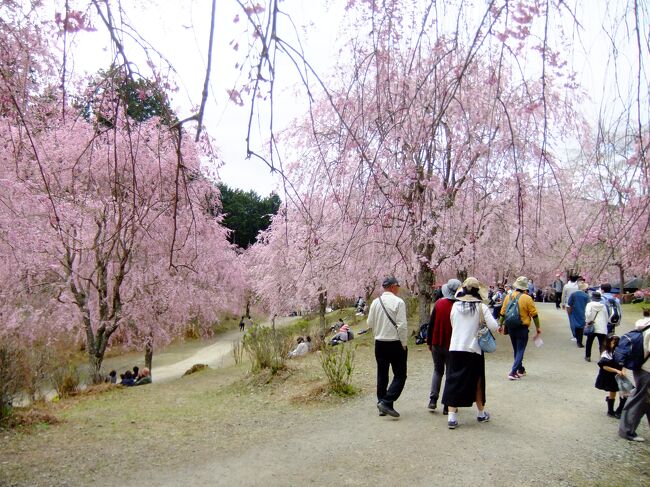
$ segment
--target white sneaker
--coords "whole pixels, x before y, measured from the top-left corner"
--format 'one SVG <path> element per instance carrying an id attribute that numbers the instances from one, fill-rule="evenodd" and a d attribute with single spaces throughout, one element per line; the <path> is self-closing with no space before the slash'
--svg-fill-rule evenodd
<path id="1" fill-rule="evenodd" d="M 577 340 L 577 338 L 576 337 L 572 337 L 571 340 L 572 342 L 576 342 Z"/>

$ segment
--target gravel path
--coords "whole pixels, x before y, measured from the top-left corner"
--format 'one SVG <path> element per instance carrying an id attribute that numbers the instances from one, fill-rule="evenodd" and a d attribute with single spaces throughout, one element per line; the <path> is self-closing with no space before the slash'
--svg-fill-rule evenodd
<path id="1" fill-rule="evenodd" d="M 399 420 L 378 417 L 373 394 L 367 394 L 344 403 L 339 408 L 322 411 L 293 411 L 262 427 L 276 431 L 261 442 L 250 442 L 243 450 L 194 453 L 185 468 L 142 468 L 117 481 L 108 479 L 98 485 L 156 485 L 160 486 L 245 485 L 283 486 L 292 485 L 455 485 L 546 485 L 550 486 L 597 485 L 646 486 L 650 484 L 650 441 L 640 445 L 617 438 L 617 422 L 605 415 L 604 393 L 593 388 L 597 365 L 583 361 L 582 353 L 570 339 L 566 315 L 551 304 L 541 304 L 540 309 L 545 346 L 537 350 L 531 343 L 524 360 L 529 375 L 517 383 L 506 380 L 512 354 L 508 337 L 498 337 L 498 351 L 486 358 L 488 409 L 493 417 L 489 423 L 477 424 L 474 409 L 461 408 L 459 429 L 448 430 L 445 416 L 426 410 L 432 366 L 429 351 L 420 346 L 409 350 L 409 376 L 404 393 L 396 405 L 402 416 Z M 643 423 L 637 432 L 650 440 L 648 425 Z M 623 332 L 632 326 L 629 321 L 622 325 Z"/>

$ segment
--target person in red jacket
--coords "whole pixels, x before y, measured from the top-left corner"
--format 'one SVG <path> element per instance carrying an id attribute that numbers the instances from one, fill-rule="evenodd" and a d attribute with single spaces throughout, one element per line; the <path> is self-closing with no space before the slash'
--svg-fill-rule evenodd
<path id="1" fill-rule="evenodd" d="M 437 403 L 439 396 L 442 380 L 449 354 L 449 347 L 452 331 L 450 319 L 451 308 L 455 300 L 455 294 L 462 283 L 457 279 L 450 279 L 447 283 L 442 286 L 442 297 L 435 302 L 431 315 L 427 332 L 427 344 L 432 354 L 434 367 L 428 408 L 433 411 L 437 408 Z M 443 405 L 443 414 L 447 414 L 447 405 Z"/>

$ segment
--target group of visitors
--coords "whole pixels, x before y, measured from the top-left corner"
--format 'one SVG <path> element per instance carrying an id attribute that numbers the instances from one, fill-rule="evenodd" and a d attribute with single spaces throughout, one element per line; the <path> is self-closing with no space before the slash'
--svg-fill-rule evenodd
<path id="1" fill-rule="evenodd" d="M 593 344 L 597 339 L 600 357 L 598 363 L 599 370 L 595 383 L 595 387 L 608 393 L 605 399 L 607 406 L 607 415 L 620 420 L 619 425 L 619 436 L 632 441 L 645 441 L 635 433 L 641 419 L 645 414 L 650 424 L 650 406 L 648 399 L 650 380 L 650 366 L 647 361 L 650 354 L 650 310 L 644 310 L 644 317 L 636 322 L 634 329 L 643 334 L 638 337 L 643 343 L 643 352 L 644 360 L 638 369 L 631 371 L 634 377 L 635 393 L 630 397 L 631 384 L 626 368 L 614 357 L 621 338 L 615 332 L 616 327 L 620 324 L 623 316 L 620 300 L 612 294 L 612 287 L 610 283 L 603 283 L 589 295 L 587 291 L 589 286 L 581 276 L 572 275 L 563 290 L 561 304 L 568 314 L 572 340 L 576 341 L 577 347 L 585 349 L 584 360 L 590 363 Z M 619 404 L 615 404 L 619 394 Z M 583 344 L 585 335 L 587 341 Z M 626 382 L 630 387 L 625 387 Z"/>
<path id="2" fill-rule="evenodd" d="M 151 384 L 152 380 L 150 370 L 147 366 L 140 370 L 138 366 L 134 366 L 132 370 L 128 370 L 121 374 L 120 375 L 120 381 L 118 385 L 126 386 L 127 387 Z M 113 384 L 117 384 L 117 373 L 115 370 L 111 370 L 106 378 L 105 382 Z"/>
<path id="3" fill-rule="evenodd" d="M 483 303 L 488 299 L 487 287 L 472 276 L 462 283 L 456 279 L 451 279 L 439 289 L 441 297 L 435 301 L 428 326 L 426 341 L 431 351 L 434 366 L 428 408 L 436 411 L 439 399 L 443 406 L 443 413 L 448 415 L 448 429 L 455 429 L 458 425 L 458 408 L 471 406 L 476 402 L 478 423 L 488 422 L 491 418 L 485 407 L 485 358 L 477 337 L 480 327 L 509 336 L 513 351 L 513 364 L 507 375 L 508 381 L 519 381 L 527 375 L 523 360 L 529 339 L 531 326 L 535 327 L 534 341 L 541 346 L 541 328 L 539 316 L 530 291 L 530 281 L 524 276 L 520 276 L 508 287 L 503 285 L 493 292 L 488 305 Z M 650 310 L 644 312 L 645 320 L 637 322 L 636 329 L 643 331 L 645 363 L 639 370 L 634 370 L 636 391 L 631 398 L 623 397 L 615 410 L 614 405 L 618 381 L 615 376 L 625 375 L 625 371 L 612 357 L 619 339 L 611 332 L 622 316 L 620 303 L 611 293 L 611 286 L 605 283 L 590 295 L 586 294 L 587 284 L 572 276 L 567 286 L 562 285 L 559 303 L 568 310 L 572 332 L 579 347 L 585 349 L 585 359 L 589 359 L 593 342 L 598 339 L 601 356 L 596 387 L 607 391 L 608 416 L 620 418 L 619 434 L 628 440 L 643 441 L 636 433 L 636 428 L 644 415 L 650 420 L 650 407 L 647 398 L 650 381 L 650 366 L 647 361 L 650 351 Z M 400 417 L 394 406 L 405 385 L 407 373 L 407 334 L 406 305 L 399 295 L 400 284 L 395 277 L 388 277 L 382 282 L 383 293 L 371 303 L 367 323 L 375 338 L 375 355 L 377 366 L 377 406 L 380 416 Z M 445 379 L 444 394 L 440 397 L 443 375 Z M 393 378 L 389 384 L 389 372 L 392 368 Z M 587 343 L 583 346 L 582 341 L 586 335 Z M 589 325 L 585 334 L 585 324 Z"/>

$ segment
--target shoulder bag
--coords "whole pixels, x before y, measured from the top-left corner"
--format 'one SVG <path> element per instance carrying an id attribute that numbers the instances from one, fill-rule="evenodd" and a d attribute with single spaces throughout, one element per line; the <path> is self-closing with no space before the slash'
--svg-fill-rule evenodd
<path id="1" fill-rule="evenodd" d="M 599 312 L 598 310 L 594 316 L 594 319 L 585 324 L 583 331 L 584 336 L 585 335 L 589 335 L 594 333 L 595 329 L 595 320 Z"/>
<path id="2" fill-rule="evenodd" d="M 484 353 L 493 353 L 496 349 L 496 342 L 494 337 L 489 329 L 486 324 L 481 304 L 479 303 L 478 309 L 479 315 L 479 325 L 476 337 L 478 341 L 479 346 Z"/>

